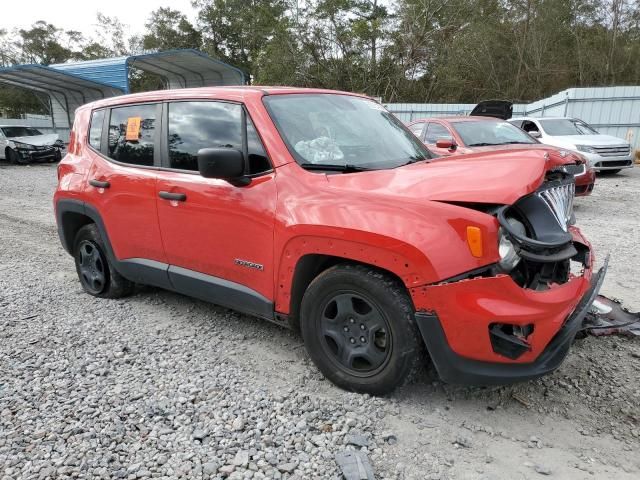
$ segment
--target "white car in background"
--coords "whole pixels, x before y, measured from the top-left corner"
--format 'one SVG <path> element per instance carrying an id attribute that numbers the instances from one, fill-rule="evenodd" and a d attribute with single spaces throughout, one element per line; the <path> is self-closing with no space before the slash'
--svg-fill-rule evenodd
<path id="1" fill-rule="evenodd" d="M 24 164 L 33 161 L 43 161 L 54 162 L 61 159 L 61 151 L 64 145 L 59 139 L 58 134 L 44 134 L 35 128 L 27 126 L 11 125 L 0 125 L 0 157 L 12 163 L 17 163 Z"/>
<path id="2" fill-rule="evenodd" d="M 631 151 L 631 145 L 625 140 L 608 135 L 601 134 L 582 120 L 565 117 L 518 117 L 507 120 L 514 125 L 521 128 L 544 144 L 579 152 L 588 160 L 591 167 L 598 171 L 606 171 L 610 173 L 616 173 L 625 168 L 633 168 L 633 161 Z"/>

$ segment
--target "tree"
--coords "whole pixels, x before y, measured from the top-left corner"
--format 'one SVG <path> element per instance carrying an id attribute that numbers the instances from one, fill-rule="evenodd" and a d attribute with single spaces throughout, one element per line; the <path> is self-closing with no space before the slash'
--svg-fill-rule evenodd
<path id="1" fill-rule="evenodd" d="M 20 52 L 19 61 L 26 63 L 35 63 L 47 65 L 54 63 L 61 63 L 67 61 L 73 56 L 72 50 L 63 44 L 66 33 L 65 31 L 43 21 L 38 21 L 29 29 L 20 29 L 18 38 L 15 43 L 16 46 Z M 74 31 L 71 35 L 75 35 Z"/>
<path id="2" fill-rule="evenodd" d="M 151 13 L 149 20 L 145 25 L 148 31 L 142 38 L 142 45 L 145 50 L 155 50 L 186 49 L 190 48 L 195 49 L 201 48 L 202 42 L 202 35 L 188 20 L 184 14 L 176 10 L 161 7 Z"/>
<path id="3" fill-rule="evenodd" d="M 259 78 L 258 64 L 259 58 L 266 45 L 287 27 L 288 19 L 286 15 L 288 5 L 285 0 L 194 0 L 193 4 L 199 8 L 199 22 L 203 35 L 203 46 L 205 51 L 211 55 L 225 60 Z"/>

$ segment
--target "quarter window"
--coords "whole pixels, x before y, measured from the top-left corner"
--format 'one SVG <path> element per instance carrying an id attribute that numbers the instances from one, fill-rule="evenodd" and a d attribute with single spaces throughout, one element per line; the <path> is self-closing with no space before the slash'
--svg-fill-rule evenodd
<path id="1" fill-rule="evenodd" d="M 150 166 L 154 165 L 154 147 L 156 131 L 156 104 L 150 104 L 112 108 L 108 136 L 108 156 L 114 160 L 135 165 Z"/>
<path id="2" fill-rule="evenodd" d="M 103 123 L 105 112 L 104 110 L 93 111 L 91 119 L 89 135 L 89 144 L 94 148 L 99 151 L 101 147 L 101 140 L 103 127 Z"/>
<path id="3" fill-rule="evenodd" d="M 424 126 L 424 122 L 422 122 L 411 125 L 409 128 L 418 138 L 422 138 L 422 134 Z"/>
<path id="4" fill-rule="evenodd" d="M 249 174 L 257 174 L 271 170 L 271 165 L 254 125 L 250 118 L 247 115 L 247 143 L 249 166 Z"/>
<path id="5" fill-rule="evenodd" d="M 428 126 L 425 138 L 425 143 L 431 144 L 435 144 L 438 139 L 447 138 L 451 138 L 450 132 L 443 126 L 437 123 L 429 123 Z"/>

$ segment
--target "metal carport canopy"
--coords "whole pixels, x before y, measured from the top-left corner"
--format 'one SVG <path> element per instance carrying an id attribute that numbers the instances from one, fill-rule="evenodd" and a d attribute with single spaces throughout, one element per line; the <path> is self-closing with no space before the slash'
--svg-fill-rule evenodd
<path id="1" fill-rule="evenodd" d="M 69 129 L 73 122 L 73 113 L 79 106 L 92 101 L 123 94 L 123 90 L 114 86 L 104 84 L 70 73 L 61 71 L 52 67 L 31 64 L 0 68 L 0 83 L 6 84 L 47 94 L 50 99 L 50 105 L 54 128 Z"/>
<path id="2" fill-rule="evenodd" d="M 55 64 L 50 67 L 120 89 L 126 93 L 130 92 L 129 78 L 130 68 L 136 68 L 156 74 L 166 79 L 168 88 L 178 88 L 233 85 L 241 85 L 246 83 L 245 75 L 240 69 L 210 57 L 203 53 L 192 49 L 183 49 L 136 55 L 71 63 Z"/>

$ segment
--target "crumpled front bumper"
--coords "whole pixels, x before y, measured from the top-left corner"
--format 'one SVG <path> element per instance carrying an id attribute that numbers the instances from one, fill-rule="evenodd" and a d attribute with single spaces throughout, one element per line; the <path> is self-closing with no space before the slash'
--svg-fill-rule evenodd
<path id="1" fill-rule="evenodd" d="M 588 310 L 596 297 L 604 279 L 608 262 L 608 258 L 603 267 L 593 276 L 590 268 L 586 269 L 583 276 L 573 278 L 564 285 L 558 285 L 546 291 L 535 291 L 519 288 L 508 275 L 478 278 L 425 287 L 422 301 L 413 293 L 417 311 L 416 320 L 432 360 L 441 378 L 450 383 L 477 385 L 487 385 L 511 383 L 536 378 L 556 369 L 564 360 Z M 534 325 L 534 332 L 527 338 L 531 349 L 514 361 L 495 352 L 490 339 L 489 326 L 495 323 L 507 323 L 517 325 Z"/>
<path id="2" fill-rule="evenodd" d="M 18 153 L 23 159 L 31 161 L 60 160 L 61 158 L 61 154 L 60 149 L 53 145 L 45 147 L 40 147 L 37 149 L 24 149 L 20 148 L 16 149 Z"/>
<path id="3" fill-rule="evenodd" d="M 616 169 L 633 168 L 633 158 L 631 154 L 616 156 L 602 156 L 598 154 L 580 152 L 583 156 L 587 158 L 590 166 L 598 171 L 603 171 Z"/>

